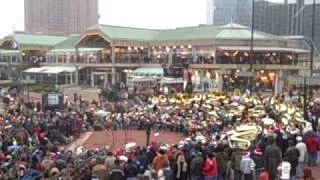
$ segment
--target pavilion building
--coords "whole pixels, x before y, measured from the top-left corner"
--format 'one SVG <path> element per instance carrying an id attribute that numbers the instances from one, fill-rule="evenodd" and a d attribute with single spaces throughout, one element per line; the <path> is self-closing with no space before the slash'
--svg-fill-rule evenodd
<path id="1" fill-rule="evenodd" d="M 231 90 L 236 88 L 245 89 L 250 86 L 254 89 L 261 89 L 276 93 L 286 91 L 302 82 L 300 77 L 310 69 L 310 48 L 303 38 L 282 37 L 254 30 L 253 50 L 251 55 L 251 28 L 232 23 L 222 26 L 202 25 L 198 26 L 163 30 L 158 30 L 101 25 L 88 28 L 83 34 L 66 36 L 51 36 L 39 34 L 29 34 L 21 32 L 16 32 L 0 41 L 1 74 L 8 75 L 7 71 L 21 70 L 20 77 L 24 79 L 31 79 L 37 82 L 44 83 L 87 85 L 92 87 L 109 85 L 121 82 L 130 83 L 157 83 L 166 84 L 183 83 L 183 78 L 166 78 L 165 73 L 167 68 L 179 65 L 187 67 L 190 72 L 194 91 L 212 91 Z"/>

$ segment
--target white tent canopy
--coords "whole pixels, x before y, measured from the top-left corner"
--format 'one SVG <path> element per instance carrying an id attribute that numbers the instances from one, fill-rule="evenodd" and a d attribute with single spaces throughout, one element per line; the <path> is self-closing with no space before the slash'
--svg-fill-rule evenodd
<path id="1" fill-rule="evenodd" d="M 64 72 L 73 73 L 71 72 L 76 72 L 76 70 L 77 72 L 77 67 L 71 66 L 67 67 L 69 66 L 46 66 L 42 67 L 30 68 L 24 71 L 26 73 L 36 73 L 53 74 L 58 74 Z M 78 68 L 78 69 L 82 69 L 80 68 Z"/>

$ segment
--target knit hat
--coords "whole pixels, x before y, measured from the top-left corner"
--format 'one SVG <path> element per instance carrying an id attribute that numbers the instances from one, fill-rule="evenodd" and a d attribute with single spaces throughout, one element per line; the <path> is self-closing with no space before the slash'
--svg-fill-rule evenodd
<path id="1" fill-rule="evenodd" d="M 119 157 L 119 160 L 122 162 L 127 162 L 128 160 L 128 158 L 126 156 L 122 155 Z"/>
<path id="2" fill-rule="evenodd" d="M 250 151 L 244 151 L 243 154 L 244 157 L 249 157 L 251 155 Z"/>
<path id="3" fill-rule="evenodd" d="M 297 136 L 296 139 L 299 143 L 300 142 L 303 140 L 301 136 Z"/>
<path id="4" fill-rule="evenodd" d="M 260 147 L 256 147 L 254 151 L 254 153 L 258 155 L 262 155 L 263 153 L 261 148 Z"/>

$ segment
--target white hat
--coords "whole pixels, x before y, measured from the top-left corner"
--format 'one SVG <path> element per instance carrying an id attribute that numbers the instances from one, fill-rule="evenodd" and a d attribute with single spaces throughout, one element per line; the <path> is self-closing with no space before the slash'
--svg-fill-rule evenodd
<path id="1" fill-rule="evenodd" d="M 302 141 L 303 140 L 301 136 L 297 136 L 296 139 L 298 142 Z"/>
<path id="2" fill-rule="evenodd" d="M 119 158 L 120 161 L 127 162 L 128 160 L 129 159 L 125 156 L 123 155 L 122 154 Z"/>
<path id="3" fill-rule="evenodd" d="M 167 146 L 160 146 L 159 149 L 164 150 L 168 150 Z"/>

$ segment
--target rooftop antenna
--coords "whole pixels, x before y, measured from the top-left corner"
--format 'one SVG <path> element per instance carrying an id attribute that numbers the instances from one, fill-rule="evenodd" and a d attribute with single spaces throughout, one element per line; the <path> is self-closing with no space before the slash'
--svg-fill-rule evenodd
<path id="1" fill-rule="evenodd" d="M 233 8 L 231 8 L 231 18 L 230 23 L 232 26 L 233 22 Z"/>
<path id="2" fill-rule="evenodd" d="M 12 32 L 16 31 L 15 30 L 15 24 L 12 24 Z"/>

